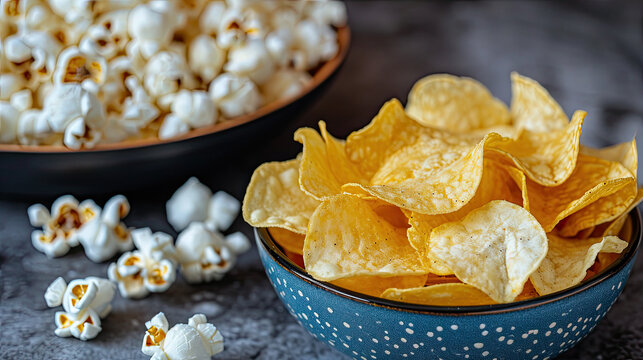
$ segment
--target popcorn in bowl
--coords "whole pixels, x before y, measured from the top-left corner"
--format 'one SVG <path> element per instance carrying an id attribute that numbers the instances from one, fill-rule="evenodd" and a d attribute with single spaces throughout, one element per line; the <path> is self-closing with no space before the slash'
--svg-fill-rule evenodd
<path id="1" fill-rule="evenodd" d="M 251 113 L 267 104 L 299 93 L 312 78 L 310 74 L 322 63 L 334 57 L 338 50 L 336 29 L 346 23 L 346 9 L 341 1 L 209 1 L 185 2 L 177 0 L 136 2 L 130 1 L 70 2 L 51 1 L 2 1 L 0 8 L 0 86 L 0 143 L 26 145 L 62 145 L 73 150 L 92 148 L 99 144 L 147 137 L 172 138 L 192 130 Z"/>

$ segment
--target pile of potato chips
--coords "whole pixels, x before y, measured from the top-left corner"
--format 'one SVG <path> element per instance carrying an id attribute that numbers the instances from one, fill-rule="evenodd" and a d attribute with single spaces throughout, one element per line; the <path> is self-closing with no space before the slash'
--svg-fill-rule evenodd
<path id="1" fill-rule="evenodd" d="M 306 127 L 295 131 L 294 139 L 303 144 L 303 152 L 294 160 L 261 164 L 252 176 L 243 204 L 244 219 L 254 227 L 268 227 L 277 244 L 314 278 L 362 293 L 399 301 L 432 305 L 477 305 L 513 302 L 556 292 L 575 285 L 605 268 L 627 247 L 627 213 L 641 201 L 643 191 L 636 188 L 637 155 L 635 141 L 597 150 L 579 144 L 585 112 L 577 110 L 570 121 L 557 103 L 537 82 L 514 73 L 512 77 L 513 100 L 509 109 L 476 80 L 448 75 L 431 75 L 420 80 L 412 87 L 406 109 L 395 99 L 385 103 L 371 123 L 340 141 L 328 133 L 324 122 L 319 122 L 320 132 Z"/>

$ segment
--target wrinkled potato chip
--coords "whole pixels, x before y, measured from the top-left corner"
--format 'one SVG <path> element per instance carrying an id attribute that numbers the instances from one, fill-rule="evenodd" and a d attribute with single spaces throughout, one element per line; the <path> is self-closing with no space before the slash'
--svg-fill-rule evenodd
<path id="1" fill-rule="evenodd" d="M 244 220 L 251 225 L 257 227 L 280 227 L 301 234 L 305 234 L 310 219 L 319 202 L 300 190 L 298 173 L 300 162 L 299 158 L 287 161 L 264 163 L 257 168 L 252 176 L 244 197 L 242 211 Z"/>
<path id="2" fill-rule="evenodd" d="M 294 139 L 303 144 L 303 154 L 299 171 L 299 183 L 303 191 L 320 200 L 340 193 L 343 183 L 362 182 L 362 178 L 355 167 L 347 158 L 344 151 L 344 143 L 328 134 L 324 122 L 319 122 L 322 135 L 310 128 L 300 128 L 295 132 Z"/>
<path id="3" fill-rule="evenodd" d="M 506 105 L 492 96 L 490 92 L 479 82 L 470 78 L 456 76 L 445 74 L 428 75 L 417 81 L 412 88 L 409 94 L 406 109 L 407 114 L 415 119 L 422 125 L 458 132 L 465 132 L 478 129 L 510 124 L 510 117 Z"/>
<path id="4" fill-rule="evenodd" d="M 483 138 L 484 134 L 465 135 L 456 134 L 446 131 L 423 126 L 405 114 L 403 106 L 396 98 L 384 104 L 378 113 L 367 126 L 350 134 L 347 138 L 345 148 L 347 156 L 357 167 L 361 174 L 370 179 L 390 156 L 405 147 L 420 142 L 428 143 L 437 141 L 450 145 L 475 145 Z"/>
<path id="5" fill-rule="evenodd" d="M 593 237 L 614 236 L 618 236 L 623 228 L 629 216 L 629 213 L 640 204 L 643 199 L 643 188 L 639 188 L 637 191 L 637 194 L 634 200 L 626 210 L 617 218 L 610 222 L 607 222 L 594 227 L 594 231 L 592 233 Z"/>
<path id="6" fill-rule="evenodd" d="M 631 142 L 627 142 L 599 149 L 581 145 L 580 152 L 587 155 L 610 161 L 618 162 L 627 168 L 636 178 L 637 172 L 638 160 L 636 142 L 634 138 Z"/>
<path id="7" fill-rule="evenodd" d="M 582 111 L 578 111 L 573 114 L 572 120 L 565 128 L 558 130 L 542 133 L 524 131 L 515 139 L 503 138 L 503 142 L 496 142 L 488 148 L 497 152 L 508 162 L 512 163 L 524 172 L 532 181 L 545 186 L 556 186 L 564 182 L 572 173 L 576 165 L 576 161 L 579 151 L 579 142 L 584 118 L 587 114 Z"/>
<path id="8" fill-rule="evenodd" d="M 473 198 L 462 208 L 454 212 L 436 215 L 428 215 L 412 212 L 408 212 L 410 228 L 406 232 L 412 246 L 418 251 L 421 260 L 430 272 L 439 275 L 448 275 L 453 273 L 449 268 L 441 264 L 437 259 L 429 257 L 430 236 L 432 229 L 448 222 L 459 221 L 470 212 L 494 200 L 505 200 L 517 204 L 521 203 L 522 195 L 519 188 L 513 182 L 510 173 L 516 169 L 506 168 L 493 160 L 487 159 L 484 163 L 484 169 L 481 182 Z"/>
<path id="9" fill-rule="evenodd" d="M 316 279 L 326 281 L 349 277 L 369 275 L 382 276 L 422 275 L 427 273 L 424 269 L 415 250 L 411 247 L 406 236 L 406 228 L 397 228 L 374 212 L 374 203 L 351 195 L 342 194 L 323 200 L 311 218 L 304 244 L 304 259 L 306 270 Z"/>
<path id="10" fill-rule="evenodd" d="M 593 154 L 599 158 L 612 162 L 616 162 L 628 169 L 630 178 L 621 189 L 609 195 L 602 198 L 583 209 L 569 216 L 561 225 L 559 231 L 561 236 L 570 237 L 574 236 L 582 229 L 608 222 L 614 220 L 633 209 L 637 204 L 638 193 L 636 177 L 638 163 L 636 147 L 635 141 L 601 149 L 593 149 L 586 147 L 582 149 L 582 153 Z"/>
<path id="11" fill-rule="evenodd" d="M 565 128 L 570 121 L 560 106 L 542 86 L 538 82 L 514 72 L 511 74 L 512 86 L 512 97 L 510 109 L 512 119 L 515 127 L 535 132 L 546 132 L 560 130 Z"/>
<path id="12" fill-rule="evenodd" d="M 547 295 L 570 287 L 579 284 L 585 277 L 587 271 L 594 263 L 599 252 L 614 253 L 620 253 L 627 247 L 628 243 L 615 236 L 609 236 L 601 238 L 591 238 L 583 240 L 579 239 L 566 239 L 549 233 L 549 249 L 546 257 L 538 268 L 531 276 L 531 280 L 534 286 L 540 295 Z"/>
<path id="13" fill-rule="evenodd" d="M 434 229 L 431 234 L 428 257 L 436 259 L 451 270 L 462 282 L 472 285 L 481 290 L 494 300 L 503 303 L 512 301 L 522 292 L 524 284 L 532 273 L 537 269 L 547 252 L 547 237 L 537 220 L 524 208 L 506 201 L 500 200 L 491 202 L 469 213 L 460 221 L 444 224 Z"/>
<path id="14" fill-rule="evenodd" d="M 276 227 L 272 227 L 268 229 L 270 234 L 276 243 L 285 250 L 301 255 L 303 254 L 303 250 L 304 240 L 305 236 L 288 230 Z"/>
<path id="15" fill-rule="evenodd" d="M 369 186 L 359 186 L 373 196 L 402 208 L 419 213 L 430 215 L 448 213 L 459 209 L 469 202 L 474 195 L 482 178 L 484 159 L 485 145 L 502 137 L 493 133 L 487 136 L 468 152 L 456 160 L 441 168 L 436 169 L 432 166 L 415 170 L 409 178 L 396 183 L 376 184 Z M 442 161 L 441 157 L 437 156 L 437 161 Z M 432 163 L 434 159 L 429 159 Z"/>
<path id="16" fill-rule="evenodd" d="M 339 279 L 331 281 L 331 284 L 356 292 L 372 296 L 380 296 L 382 292 L 389 288 L 397 288 L 402 289 L 418 287 L 423 285 L 426 281 L 427 275 L 412 275 L 410 276 L 394 276 L 390 277 L 372 276 L 358 276 Z"/>
<path id="17" fill-rule="evenodd" d="M 550 232 L 563 219 L 586 208 L 600 199 L 613 194 L 627 186 L 632 185 L 635 181 L 628 169 L 618 163 L 604 160 L 583 154 L 579 154 L 576 166 L 571 176 L 563 183 L 554 187 L 543 186 L 527 179 L 524 185 L 518 184 L 526 187 L 524 194 L 526 198 L 527 208 L 541 224 L 546 232 Z M 588 213 L 593 215 L 600 212 L 596 209 L 589 209 Z M 612 209 L 604 209 L 604 211 L 612 211 Z"/>
<path id="18" fill-rule="evenodd" d="M 486 294 L 475 287 L 467 284 L 459 283 L 448 283 L 444 284 L 440 284 L 423 287 L 405 289 L 393 288 L 389 288 L 381 294 L 381 297 L 390 300 L 423 305 L 442 306 L 471 306 L 496 304 L 496 302 Z"/>

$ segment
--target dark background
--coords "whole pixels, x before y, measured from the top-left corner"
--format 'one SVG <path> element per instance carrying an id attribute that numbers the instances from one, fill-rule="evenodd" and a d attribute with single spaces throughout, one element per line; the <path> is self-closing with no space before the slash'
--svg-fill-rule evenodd
<path id="1" fill-rule="evenodd" d="M 318 120 L 325 119 L 332 134 L 342 137 L 366 124 L 386 100 L 396 97 L 403 101 L 414 81 L 429 73 L 444 72 L 473 77 L 485 84 L 496 96 L 508 103 L 510 99 L 510 72 L 514 70 L 537 80 L 549 90 L 569 115 L 576 109 L 588 110 L 582 141 L 591 146 L 604 146 L 629 140 L 643 129 L 643 1 L 590 1 L 429 2 L 369 1 L 348 3 L 352 40 L 352 48 L 345 64 L 324 96 L 313 106 L 283 129 L 282 135 L 257 143 L 248 143 L 249 153 L 229 158 L 227 164 L 205 164 L 201 180 L 215 190 L 226 190 L 241 199 L 253 169 L 263 161 L 290 159 L 301 149 L 292 139 L 292 134 L 299 126 L 314 126 Z M 112 314 L 103 320 L 103 332 L 90 342 L 54 336 L 54 309 L 47 309 L 42 296 L 48 284 L 59 275 L 67 280 L 92 275 L 105 277 L 108 264 L 92 264 L 78 247 L 63 258 L 50 260 L 32 248 L 26 209 L 32 202 L 5 198 L 0 205 L 0 359 L 145 359 L 140 350 L 146 321 L 159 311 L 165 312 L 171 324 L 185 322 L 193 313 L 203 312 L 225 335 L 226 351 L 216 359 L 334 359 L 342 357 L 308 335 L 285 310 L 266 280 L 255 249 L 242 257 L 234 270 L 223 281 L 191 287 L 180 279 L 165 293 L 152 295 L 143 300 L 125 300 L 116 295 Z M 643 359 L 643 258 L 640 258 L 620 299 L 595 331 L 560 359 Z M 166 222 L 164 204 L 178 184 L 160 185 L 161 190 L 126 192 L 133 210 L 126 221 L 128 226 L 143 227 L 176 235 Z M 238 218 L 232 229 L 250 234 L 251 229 Z M 97 195 L 94 199 L 102 206 L 107 196 Z M 49 206 L 52 199 L 37 199 Z"/>

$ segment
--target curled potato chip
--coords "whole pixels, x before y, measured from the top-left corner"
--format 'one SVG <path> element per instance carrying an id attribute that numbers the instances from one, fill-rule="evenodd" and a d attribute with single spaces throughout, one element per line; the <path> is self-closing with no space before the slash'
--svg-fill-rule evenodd
<path id="1" fill-rule="evenodd" d="M 601 238 L 575 239 L 566 239 L 552 234 L 548 234 L 549 242 L 549 249 L 546 257 L 538 268 L 531 276 L 531 280 L 535 288 L 540 295 L 545 295 L 565 289 L 578 284 L 584 279 L 587 271 L 594 263 L 599 252 L 614 253 L 620 253 L 627 247 L 628 243 L 615 236 L 609 236 Z"/>
<path id="2" fill-rule="evenodd" d="M 406 112 L 421 124 L 451 131 L 464 132 L 489 127 L 510 124 L 510 118 L 509 113 L 505 104 L 493 97 L 489 91 L 480 83 L 474 79 L 444 74 L 428 75 L 417 81 L 412 88 L 408 96 Z"/>
<path id="3" fill-rule="evenodd" d="M 294 253 L 301 255 L 303 254 L 304 235 L 293 232 L 292 231 L 276 227 L 272 227 L 268 229 L 268 230 L 275 242 L 285 250 Z"/>
<path id="4" fill-rule="evenodd" d="M 444 284 L 439 284 L 423 287 L 405 289 L 393 288 L 389 288 L 381 294 L 381 297 L 390 300 L 416 304 L 438 306 L 470 306 L 496 304 L 497 303 L 486 294 L 475 287 L 467 284 L 459 283 L 448 283 Z"/>
<path id="5" fill-rule="evenodd" d="M 410 276 L 394 276 L 390 277 L 372 276 L 358 276 L 339 279 L 331 281 L 331 284 L 356 292 L 372 296 L 379 296 L 384 291 L 389 288 L 397 288 L 401 289 L 418 287 L 424 285 L 428 275 L 412 275 Z"/>
<path id="6" fill-rule="evenodd" d="M 569 216 L 561 225 L 559 231 L 560 235 L 567 237 L 574 236 L 583 229 L 615 220 L 635 207 L 639 200 L 636 178 L 638 161 L 635 140 L 631 142 L 625 143 L 602 149 L 593 149 L 585 147 L 580 151 L 585 154 L 592 154 L 596 157 L 612 163 L 616 162 L 629 171 L 628 175 L 623 175 L 623 177 L 628 177 L 623 186 L 612 194 L 608 194 L 585 208 Z"/>
<path id="7" fill-rule="evenodd" d="M 547 252 L 547 237 L 537 220 L 524 208 L 503 200 L 497 200 L 472 211 L 460 221 L 444 224 L 434 229 L 431 234 L 428 256 L 437 260 L 450 269 L 462 282 L 472 285 L 481 290 L 494 300 L 501 303 L 513 301 L 522 291 L 525 283 L 531 274 L 537 269 Z"/>
<path id="8" fill-rule="evenodd" d="M 503 140 L 495 142 L 488 148 L 502 155 L 497 158 L 513 164 L 520 169 L 533 181 L 544 186 L 555 186 L 564 182 L 573 173 L 579 151 L 579 142 L 584 118 L 587 114 L 582 111 L 578 111 L 573 114 L 572 120 L 565 128 L 544 133 L 527 131 L 522 131 L 516 139 L 503 138 Z"/>
<path id="9" fill-rule="evenodd" d="M 312 128 L 300 128 L 295 132 L 294 139 L 303 144 L 303 154 L 299 171 L 299 183 L 303 191 L 319 200 L 340 193 L 343 184 L 353 182 L 363 182 L 362 177 L 354 166 L 345 155 L 344 143 L 327 133 L 325 123 L 321 121 L 319 124 L 323 137 Z"/>
<path id="10" fill-rule="evenodd" d="M 384 104 L 379 112 L 367 126 L 350 134 L 347 138 L 345 148 L 347 156 L 357 167 L 361 174 L 370 179 L 380 168 L 390 156 L 405 147 L 420 142 L 429 143 L 435 141 L 450 145 L 476 145 L 485 134 L 464 135 L 456 134 L 446 131 L 423 126 L 407 116 L 401 104 L 396 98 Z"/>
<path id="11" fill-rule="evenodd" d="M 283 162 L 271 162 L 262 164 L 254 171 L 244 197 L 242 211 L 244 220 L 251 225 L 257 227 L 278 227 L 302 234 L 306 233 L 309 219 L 320 202 L 301 191 L 298 181 L 299 159 L 294 159 Z"/>
<path id="12" fill-rule="evenodd" d="M 435 215 L 428 215 L 412 212 L 408 212 L 410 228 L 406 232 L 411 244 L 418 252 L 423 263 L 431 273 L 439 275 L 448 275 L 454 273 L 447 267 L 440 264 L 439 260 L 429 257 L 430 236 L 433 229 L 445 223 L 460 220 L 470 212 L 494 200 L 505 200 L 519 205 L 522 200 L 522 194 L 519 189 L 514 183 L 510 172 L 516 170 L 512 168 L 507 168 L 497 162 L 490 159 L 485 159 L 482 178 L 474 196 L 464 207 L 454 212 Z"/>
<path id="13" fill-rule="evenodd" d="M 618 236 L 623 228 L 629 216 L 629 213 L 640 204 L 643 199 L 643 188 L 639 188 L 636 196 L 634 200 L 626 210 L 617 218 L 612 221 L 601 224 L 595 227 L 592 235 L 596 237 L 601 236 Z"/>
<path id="14" fill-rule="evenodd" d="M 627 142 L 599 149 L 581 145 L 580 152 L 587 155 L 610 161 L 618 162 L 632 172 L 633 176 L 637 175 L 638 160 L 636 142 L 634 138 L 631 142 Z"/>
<path id="15" fill-rule="evenodd" d="M 535 132 L 546 132 L 564 129 L 569 122 L 568 118 L 560 106 L 542 86 L 538 82 L 514 72 L 511 74 L 512 86 L 512 99 L 510 108 L 511 116 L 515 127 Z"/>
<path id="16" fill-rule="evenodd" d="M 617 192 L 635 181 L 628 169 L 618 163 L 605 160 L 583 154 L 579 154 L 575 169 L 570 177 L 562 184 L 552 187 L 543 186 L 529 179 L 517 185 L 523 187 L 526 207 L 538 220 L 546 232 L 551 231 L 561 220 L 579 211 L 586 212 L 585 208 L 601 199 Z M 587 211 L 589 216 L 600 213 L 599 209 L 591 209 Z M 603 212 L 608 211 L 613 209 L 603 209 Z"/>
<path id="17" fill-rule="evenodd" d="M 374 202 L 364 200 L 356 196 L 341 194 L 324 200 L 316 210 L 311 218 L 304 244 L 304 260 L 308 273 L 318 280 L 329 281 L 347 277 L 368 275 L 385 276 L 420 275 L 426 274 L 416 252 L 410 245 L 406 236 L 406 228 L 397 228 L 377 214 Z"/>
<path id="18" fill-rule="evenodd" d="M 498 134 L 493 133 L 487 135 L 483 140 L 465 154 L 453 161 L 457 157 L 460 147 L 456 152 L 448 154 L 446 159 L 440 156 L 426 158 L 431 164 L 427 166 L 423 166 L 405 174 L 411 177 L 405 178 L 393 178 L 394 182 L 366 186 L 356 185 L 371 195 L 396 206 L 418 213 L 430 215 L 449 213 L 459 209 L 469 202 L 474 195 L 482 177 L 484 160 L 485 145 L 501 138 Z M 447 166 L 438 166 L 443 162 Z"/>

